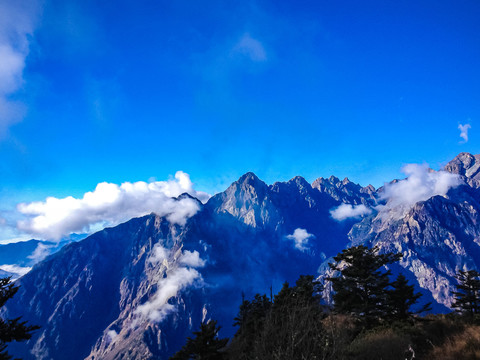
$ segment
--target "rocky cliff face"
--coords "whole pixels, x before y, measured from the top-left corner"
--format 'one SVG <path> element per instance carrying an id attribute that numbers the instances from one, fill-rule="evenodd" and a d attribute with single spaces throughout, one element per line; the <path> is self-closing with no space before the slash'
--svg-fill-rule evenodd
<path id="1" fill-rule="evenodd" d="M 437 303 L 435 310 L 444 311 L 451 306 L 453 298 L 450 292 L 454 289 L 456 283 L 454 276 L 459 269 L 472 269 L 477 268 L 480 258 L 480 243 L 479 210 L 478 195 L 466 185 L 449 193 L 449 198 L 435 196 L 425 201 L 417 203 L 404 217 L 385 226 L 379 217 L 371 217 L 354 226 L 349 234 L 353 243 L 365 243 L 371 246 L 378 246 L 381 252 L 402 252 L 403 257 L 399 264 L 402 268 L 410 273 L 409 277 L 430 294 Z M 456 194 L 460 194 L 464 201 L 458 201 Z"/>
<path id="2" fill-rule="evenodd" d="M 225 191 L 212 197 L 184 226 L 173 225 L 166 219 L 152 214 L 97 233 L 80 242 L 71 244 L 34 267 L 32 271 L 19 280 L 20 290 L 5 311 L 8 316 L 24 315 L 25 319 L 43 327 L 27 344 L 13 344 L 10 348 L 13 354 L 28 359 L 165 359 L 179 348 L 203 320 L 216 318 L 223 327 L 223 336 L 231 336 L 234 331 L 232 320 L 238 312 L 242 291 L 248 298 L 259 292 L 277 292 L 284 281 L 294 282 L 300 274 L 323 272 L 330 258 L 349 245 L 362 243 L 403 254 L 402 261 L 392 270 L 401 271 L 435 302 L 436 310 L 445 311 L 450 305 L 455 273 L 459 269 L 472 269 L 480 266 L 480 193 L 477 187 L 477 156 L 462 153 L 445 167 L 445 171 L 459 176 L 443 195 L 428 195 L 391 216 L 384 210 L 396 202 L 385 197 L 388 187 L 377 190 L 370 186 L 362 187 L 346 179 L 342 181 L 334 177 L 317 179 L 312 185 L 300 177 L 270 185 L 265 184 L 252 173 L 247 173 Z M 335 220 L 330 212 L 343 204 L 350 212 L 361 206 L 369 210 L 362 215 L 354 213 Z M 391 184 L 403 184 L 401 179 Z"/>
<path id="3" fill-rule="evenodd" d="M 443 196 L 437 195 L 416 203 L 400 217 L 390 217 L 380 210 L 354 224 L 349 234 L 351 244 L 366 244 L 370 246 L 378 246 L 381 252 L 399 252 L 404 255 L 398 266 L 394 266 L 394 272 L 402 271 L 412 281 L 416 283 L 429 300 L 434 300 L 434 311 L 448 311 L 453 301 L 451 291 L 455 289 L 456 281 L 454 277 L 458 270 L 478 269 L 480 265 L 480 193 L 478 189 L 479 180 L 480 156 L 466 153 L 461 153 L 444 167 L 443 171 L 460 176 L 459 185 L 453 187 Z M 379 189 L 376 196 L 381 198 L 383 189 Z"/>
<path id="4" fill-rule="evenodd" d="M 444 167 L 444 170 L 462 176 L 467 183 L 474 188 L 478 188 L 480 184 L 480 155 L 474 155 L 467 153 L 462 153 L 457 156 Z"/>

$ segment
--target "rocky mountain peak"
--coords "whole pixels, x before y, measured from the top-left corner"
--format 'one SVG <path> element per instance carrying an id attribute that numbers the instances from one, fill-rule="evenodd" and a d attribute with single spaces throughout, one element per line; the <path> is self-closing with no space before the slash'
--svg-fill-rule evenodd
<path id="1" fill-rule="evenodd" d="M 243 184 L 247 185 L 254 186 L 254 187 L 260 184 L 266 185 L 252 172 L 247 172 L 238 179 L 234 184 Z"/>
<path id="2" fill-rule="evenodd" d="M 458 155 L 446 165 L 445 165 L 444 169 L 449 172 L 465 176 L 470 177 L 472 169 L 478 168 L 480 157 L 480 155 L 473 155 L 467 152 L 463 152 Z"/>
<path id="3" fill-rule="evenodd" d="M 340 182 L 339 178 L 338 178 L 333 175 L 331 175 L 328 179 L 330 183 L 335 184 L 339 182 Z"/>
<path id="4" fill-rule="evenodd" d="M 303 188 L 308 187 L 306 188 L 311 188 L 310 182 L 309 184 L 306 179 L 300 176 L 296 176 L 287 182 L 290 184 L 294 184 L 299 188 Z"/>
<path id="5" fill-rule="evenodd" d="M 347 178 L 349 177 L 345 177 L 342 181 L 342 185 L 346 185 L 352 182 Z"/>
<path id="6" fill-rule="evenodd" d="M 332 175 L 327 179 L 321 177 L 317 179 L 312 183 L 312 187 L 318 190 L 322 193 L 328 194 L 336 200 L 349 204 L 373 204 L 376 202 L 375 197 L 375 188 L 371 185 L 363 187 L 353 182 L 346 178 L 342 180 Z"/>
<path id="7" fill-rule="evenodd" d="M 238 180 L 230 185 L 227 190 L 214 196 L 207 202 L 207 206 L 218 213 L 225 212 L 230 214 L 237 218 L 241 218 L 248 225 L 256 226 L 258 221 L 256 211 L 264 201 L 269 189 L 267 185 L 252 172 L 248 172 L 240 177 Z"/>
<path id="8" fill-rule="evenodd" d="M 480 154 L 475 155 L 465 152 L 458 155 L 444 167 L 444 170 L 451 173 L 459 175 L 465 178 L 466 182 L 473 187 L 479 188 L 480 184 Z"/>

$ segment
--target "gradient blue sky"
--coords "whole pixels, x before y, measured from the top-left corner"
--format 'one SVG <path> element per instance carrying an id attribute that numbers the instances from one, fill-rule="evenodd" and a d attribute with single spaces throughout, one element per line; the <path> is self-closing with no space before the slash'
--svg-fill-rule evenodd
<path id="1" fill-rule="evenodd" d="M 165 180 L 179 169 L 189 174 L 197 189 L 213 193 L 221 191 L 245 172 L 252 171 L 269 184 L 301 175 L 310 181 L 333 174 L 366 185 L 378 186 L 402 175 L 400 169 L 406 163 L 426 163 L 436 169 L 462 151 L 479 153 L 480 85 L 480 1 L 202 1 L 156 1 L 20 0 L 14 8 L 11 0 L 0 0 L 0 46 L 9 46 L 23 56 L 23 66 L 3 66 L 0 50 L 0 80 L 13 78 L 16 83 L 0 91 L 0 185 L 0 210 L 7 211 L 21 201 L 43 200 L 48 196 L 81 196 L 102 181 L 117 183 L 154 179 Z M 459 124 L 470 124 L 467 142 L 460 137 Z M 6 23 L 10 11 L 21 20 Z"/>

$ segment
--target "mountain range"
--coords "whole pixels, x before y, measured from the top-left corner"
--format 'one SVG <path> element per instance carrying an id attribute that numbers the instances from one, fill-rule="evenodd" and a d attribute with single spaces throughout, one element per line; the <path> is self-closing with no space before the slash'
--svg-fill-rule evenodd
<path id="1" fill-rule="evenodd" d="M 432 301 L 435 312 L 449 312 L 456 282 L 454 276 L 459 269 L 480 269 L 480 155 L 461 153 L 440 171 L 434 171 L 424 166 L 406 167 L 407 178 L 393 181 L 378 189 L 370 185 L 365 187 L 336 177 L 320 178 L 311 183 L 298 176 L 288 181 L 267 185 L 253 173 L 246 173 L 225 190 L 203 203 L 185 193 L 175 200 L 195 203 L 199 210 L 184 223 L 172 221 L 172 216 L 161 217 L 153 213 L 98 232 L 80 241 L 67 244 L 59 251 L 47 257 L 16 282 L 21 288 L 2 310 L 3 316 L 20 317 L 42 327 L 28 342 L 9 344 L 8 352 L 26 359 L 165 359 L 180 348 L 203 320 L 216 319 L 222 326 L 222 336 L 231 336 L 235 330 L 232 324 L 243 296 L 251 297 L 256 293 L 278 292 L 285 281 L 292 283 L 302 274 L 313 274 L 325 283 L 325 298 L 328 303 L 330 289 L 325 278 L 332 274 L 327 265 L 338 252 L 347 247 L 359 244 L 378 247 L 380 252 L 401 252 L 403 256 L 400 262 L 392 266 L 392 272 L 402 272 L 424 295 L 423 300 Z"/>
<path id="2" fill-rule="evenodd" d="M 0 276 L 3 277 L 9 276 L 13 279 L 17 279 L 29 271 L 36 264 L 40 262 L 48 256 L 60 250 L 62 247 L 71 242 L 78 241 L 86 237 L 86 234 L 72 234 L 67 237 L 55 242 L 49 241 L 42 241 L 33 239 L 26 241 L 22 241 L 0 245 Z"/>

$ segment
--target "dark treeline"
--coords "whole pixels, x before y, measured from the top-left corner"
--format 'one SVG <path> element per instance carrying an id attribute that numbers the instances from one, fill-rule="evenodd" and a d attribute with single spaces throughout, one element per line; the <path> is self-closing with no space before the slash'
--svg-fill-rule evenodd
<path id="1" fill-rule="evenodd" d="M 389 270 L 385 270 L 385 266 L 398 261 L 402 255 L 392 253 L 378 254 L 378 249 L 356 246 L 343 251 L 334 258 L 335 262 L 329 265 L 334 275 L 326 279 L 331 283 L 333 306 L 328 306 L 322 303 L 323 286 L 310 275 L 301 275 L 293 287 L 286 283 L 275 297 L 259 294 L 249 300 L 243 299 L 237 316 L 233 321 L 238 330 L 232 339 L 218 339 L 218 325 L 214 320 L 204 324 L 171 359 L 212 359 L 252 360 L 269 359 L 275 360 L 344 359 L 480 359 L 480 274 L 473 270 L 457 273 L 457 291 L 453 292 L 455 312 L 447 315 L 422 315 L 430 310 L 430 303 L 421 303 L 421 296 L 401 273 L 393 280 Z"/>

